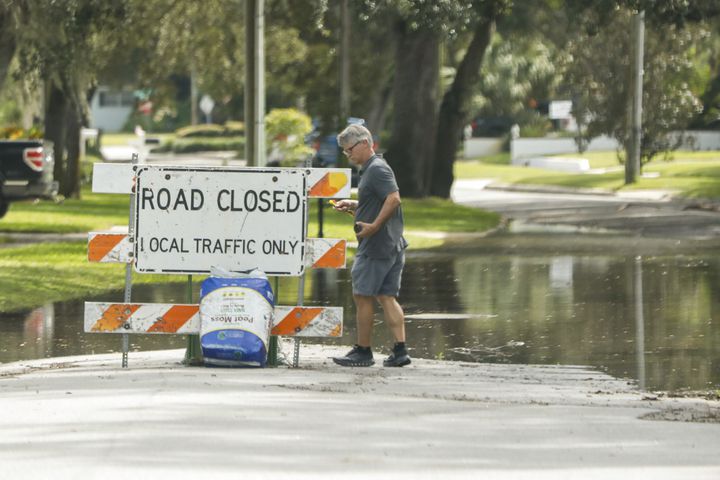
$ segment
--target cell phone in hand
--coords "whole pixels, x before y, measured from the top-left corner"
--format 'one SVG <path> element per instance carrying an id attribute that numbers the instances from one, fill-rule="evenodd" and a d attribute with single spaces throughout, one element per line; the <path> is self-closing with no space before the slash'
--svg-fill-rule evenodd
<path id="1" fill-rule="evenodd" d="M 360 224 L 356 223 L 354 225 L 354 232 L 356 233 L 360 233 L 362 229 L 362 226 Z"/>
<path id="2" fill-rule="evenodd" d="M 330 205 L 336 209 L 337 209 L 337 202 L 333 200 L 329 200 Z M 352 216 L 354 216 L 353 212 L 348 209 L 349 210 L 336 210 L 338 211 L 346 213 Z"/>

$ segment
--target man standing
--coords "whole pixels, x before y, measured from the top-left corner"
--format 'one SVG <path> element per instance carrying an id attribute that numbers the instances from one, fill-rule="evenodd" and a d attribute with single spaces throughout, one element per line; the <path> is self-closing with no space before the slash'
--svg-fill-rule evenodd
<path id="1" fill-rule="evenodd" d="M 393 172 L 384 159 L 374 152 L 372 136 L 368 129 L 359 125 L 350 125 L 337 136 L 338 143 L 350 162 L 360 167 L 360 179 L 358 187 L 358 200 L 341 200 L 334 205 L 336 210 L 354 213 L 356 235 L 359 243 L 352 271 L 353 298 L 356 306 L 357 326 L 357 343 L 349 353 L 342 357 L 334 357 L 332 361 L 343 366 L 372 366 L 374 362 L 371 346 L 375 299 L 382 305 L 386 321 L 395 341 L 392 353 L 383 363 L 386 367 L 401 367 L 411 363 L 405 344 L 404 312 L 397 301 L 404 264 L 404 251 L 408 244 L 403 237 L 404 222 L 399 191 Z"/>

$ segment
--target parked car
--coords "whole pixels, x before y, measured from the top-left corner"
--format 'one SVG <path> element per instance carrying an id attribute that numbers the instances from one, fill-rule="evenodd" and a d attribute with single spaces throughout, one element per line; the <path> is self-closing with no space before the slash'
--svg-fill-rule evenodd
<path id="1" fill-rule="evenodd" d="M 12 140 L 10 141 L 0 141 L 0 219 L 7 213 L 10 202 L 27 199 L 46 198 L 54 198 L 58 190 L 58 183 L 53 180 L 53 172 L 54 162 L 52 154 L 52 142 L 40 140 Z"/>
<path id="2" fill-rule="evenodd" d="M 501 137 L 509 133 L 512 126 L 515 122 L 512 118 L 498 116 L 500 117 L 477 117 L 471 122 L 472 128 L 472 137 Z"/>

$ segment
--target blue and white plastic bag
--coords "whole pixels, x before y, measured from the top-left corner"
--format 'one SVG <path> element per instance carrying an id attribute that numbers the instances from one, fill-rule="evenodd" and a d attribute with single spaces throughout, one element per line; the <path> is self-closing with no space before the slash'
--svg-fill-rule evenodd
<path id="1" fill-rule="evenodd" d="M 200 334 L 205 365 L 237 367 L 246 366 L 264 367 L 267 362 L 267 353 L 274 308 L 274 296 L 268 279 L 262 272 L 256 270 L 248 274 L 231 274 L 220 271 L 213 271 L 214 275 L 227 275 L 209 277 L 201 283 L 199 315 L 201 324 Z"/>

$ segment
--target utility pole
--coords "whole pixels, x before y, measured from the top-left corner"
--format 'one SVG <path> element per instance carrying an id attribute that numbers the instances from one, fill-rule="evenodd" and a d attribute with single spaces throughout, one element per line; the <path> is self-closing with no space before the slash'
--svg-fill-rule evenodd
<path id="1" fill-rule="evenodd" d="M 347 120 L 350 115 L 351 102 L 350 101 L 350 54 L 349 56 L 351 25 L 348 4 L 348 0 L 341 0 L 340 9 L 341 36 L 340 41 L 340 115 L 339 130 L 343 129 Z"/>
<path id="2" fill-rule="evenodd" d="M 644 24 L 645 12 L 641 11 L 634 15 L 633 22 L 633 34 L 634 38 L 633 59 L 633 83 L 631 111 L 631 126 L 629 148 L 626 153 L 625 184 L 630 184 L 636 182 L 640 172 L 640 161 L 642 133 L 642 105 L 643 83 L 644 33 Z"/>
<path id="3" fill-rule="evenodd" d="M 190 78 L 191 82 L 191 124 L 196 125 L 199 123 L 198 118 L 198 100 L 197 77 L 197 70 L 195 66 L 195 61 L 193 58 L 192 62 Z"/>
<path id="4" fill-rule="evenodd" d="M 245 0 L 245 16 L 246 26 L 245 51 L 246 63 L 244 108 L 245 130 L 245 155 L 247 166 L 266 166 L 264 119 L 265 113 L 264 52 L 264 0 Z"/>

